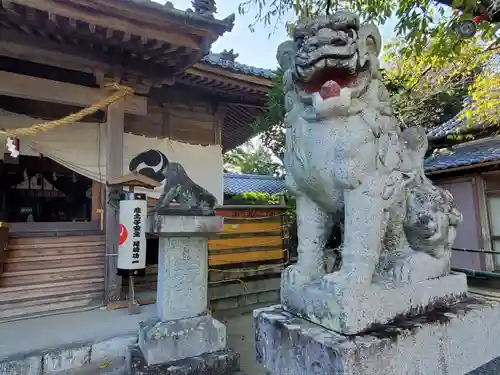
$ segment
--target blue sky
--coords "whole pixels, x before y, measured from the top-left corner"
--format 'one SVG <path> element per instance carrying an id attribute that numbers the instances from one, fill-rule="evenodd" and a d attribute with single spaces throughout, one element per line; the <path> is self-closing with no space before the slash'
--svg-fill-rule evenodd
<path id="1" fill-rule="evenodd" d="M 218 10 L 217 18 L 224 18 L 232 13 L 236 14 L 235 26 L 232 32 L 226 34 L 215 43 L 212 48 L 212 52 L 219 52 L 225 49 L 229 49 L 233 48 L 235 53 L 239 53 L 238 62 L 262 68 L 267 68 L 274 69 L 277 65 L 275 57 L 277 47 L 286 37 L 284 23 L 269 37 L 269 33 L 273 31 L 273 27 L 264 27 L 262 23 L 255 26 L 255 31 L 251 32 L 247 26 L 253 22 L 253 18 L 255 14 L 251 12 L 242 16 L 238 14 L 238 6 L 241 0 L 217 0 L 216 3 Z M 380 28 L 384 42 L 390 40 L 394 35 L 395 20 L 390 20 Z M 191 0 L 170 0 L 176 8 L 183 10 L 191 7 Z M 163 4 L 166 1 L 158 0 L 153 0 Z M 291 20 L 291 14 L 288 20 Z"/>

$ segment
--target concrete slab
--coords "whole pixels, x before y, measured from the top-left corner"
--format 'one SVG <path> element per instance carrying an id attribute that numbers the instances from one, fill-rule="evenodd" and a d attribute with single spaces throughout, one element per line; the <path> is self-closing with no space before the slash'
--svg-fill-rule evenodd
<path id="1" fill-rule="evenodd" d="M 230 317 L 225 317 L 221 314 L 215 314 L 215 316 L 223 322 L 227 327 L 227 334 L 228 346 L 238 353 L 240 354 L 240 365 L 243 372 L 247 375 L 266 375 L 267 373 L 263 367 L 255 360 L 255 332 L 253 322 L 253 317 L 252 312 L 245 311 L 240 313 L 233 312 Z M 264 306 L 255 306 L 259 308 Z"/>
<path id="2" fill-rule="evenodd" d="M 12 356 L 25 356 L 30 353 L 50 350 L 62 347 L 72 347 L 89 342 L 100 342 L 110 338 L 132 334 L 137 335 L 138 322 L 150 319 L 156 315 L 155 305 L 141 306 L 141 313 L 136 315 L 129 315 L 127 309 L 114 310 L 110 312 L 100 309 L 75 313 L 56 315 L 4 323 L 0 324 L 0 361 Z"/>
<path id="3" fill-rule="evenodd" d="M 352 336 L 342 335 L 305 320 L 285 311 L 280 305 L 255 311 L 257 360 L 263 364 L 272 375 L 294 375 L 305 374 L 328 375 L 461 375 L 487 375 L 500 373 L 500 368 L 490 368 L 499 364 L 493 360 L 500 356 L 500 347 L 496 345 L 500 324 L 500 303 L 474 299 L 470 299 L 453 306 L 434 311 L 428 314 L 377 327 L 376 330 Z M 482 368 L 487 362 L 491 365 Z"/>
<path id="4" fill-rule="evenodd" d="M 50 374 L 77 368 L 85 365 L 90 364 L 91 346 L 90 344 L 86 344 L 73 347 L 57 350 L 53 350 L 43 354 L 42 362 L 43 364 L 43 374 Z"/>
<path id="5" fill-rule="evenodd" d="M 126 358 L 115 358 L 114 360 L 108 361 L 102 364 L 97 363 L 84 365 L 78 368 L 51 373 L 51 375 L 128 375 L 128 362 Z"/>
<path id="6" fill-rule="evenodd" d="M 37 375 L 41 374 L 42 368 L 42 361 L 40 356 L 35 355 L 22 358 L 16 358 L 10 361 L 2 362 L 0 360 L 0 375 L 17 375 L 21 374 L 26 375 Z"/>

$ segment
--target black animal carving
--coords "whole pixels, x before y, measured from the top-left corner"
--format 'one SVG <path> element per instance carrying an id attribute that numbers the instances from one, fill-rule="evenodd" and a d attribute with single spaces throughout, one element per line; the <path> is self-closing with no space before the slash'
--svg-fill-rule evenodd
<path id="1" fill-rule="evenodd" d="M 168 158 L 161 152 L 157 150 L 148 150 L 137 155 L 130 161 L 129 166 L 129 171 L 135 171 L 146 176 L 155 180 L 161 183 L 165 180 L 164 172 L 169 164 Z"/>
<path id="2" fill-rule="evenodd" d="M 201 215 L 215 215 L 215 207 L 217 203 L 215 196 L 199 185 L 194 182 L 187 174 L 182 165 L 178 163 L 172 162 L 168 166 L 164 171 L 164 176 L 165 180 L 164 190 L 157 203 L 154 210 L 160 214 L 173 214 L 177 211 L 181 211 L 182 214 Z M 176 208 L 169 207 L 170 203 L 175 199 L 180 206 Z"/>

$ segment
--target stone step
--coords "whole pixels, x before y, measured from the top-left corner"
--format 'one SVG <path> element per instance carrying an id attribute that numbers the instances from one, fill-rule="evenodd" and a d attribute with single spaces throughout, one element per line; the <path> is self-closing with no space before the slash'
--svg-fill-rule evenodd
<path id="1" fill-rule="evenodd" d="M 112 360 L 108 360 L 101 363 L 95 363 L 87 364 L 77 368 L 49 373 L 48 375 L 128 375 L 128 370 L 127 359 L 124 357 L 117 357 Z"/>

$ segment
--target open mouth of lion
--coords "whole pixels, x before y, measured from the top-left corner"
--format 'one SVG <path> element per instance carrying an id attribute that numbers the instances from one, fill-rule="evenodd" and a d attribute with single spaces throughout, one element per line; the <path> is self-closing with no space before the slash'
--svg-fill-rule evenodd
<path id="1" fill-rule="evenodd" d="M 328 67 L 320 70 L 313 74 L 310 79 L 306 82 L 301 82 L 300 85 L 305 92 L 309 94 L 322 91 L 321 90 L 325 85 L 325 84 L 332 81 L 336 83 L 340 88 L 351 87 L 355 87 L 358 77 L 358 72 L 354 71 L 354 72 L 347 70 L 349 69 L 333 67 L 335 68 L 328 68 Z"/>
<path id="2" fill-rule="evenodd" d="M 366 61 L 365 66 L 359 66 L 357 53 L 350 58 L 342 59 L 327 57 L 317 60 L 314 64 L 299 66 L 297 70 L 298 76 L 297 83 L 306 94 L 320 93 L 326 89 L 333 92 L 329 96 L 335 96 L 339 95 L 342 88 L 350 88 L 357 89 L 364 80 L 363 79 L 370 70 L 370 61 Z"/>

